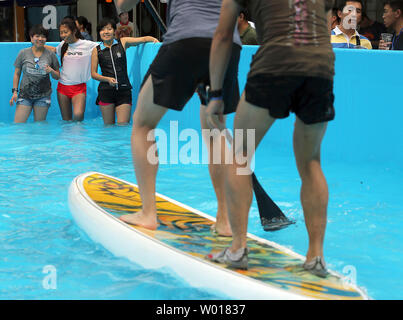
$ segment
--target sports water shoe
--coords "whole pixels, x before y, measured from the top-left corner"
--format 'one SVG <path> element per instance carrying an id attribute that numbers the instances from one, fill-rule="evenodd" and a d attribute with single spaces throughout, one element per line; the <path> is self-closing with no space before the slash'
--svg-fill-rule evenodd
<path id="1" fill-rule="evenodd" d="M 319 256 L 318 256 L 308 262 L 307 260 L 303 265 L 303 268 L 313 274 L 319 277 L 325 278 L 329 273 L 326 268 L 326 265 L 323 258 Z"/>
<path id="2" fill-rule="evenodd" d="M 210 254 L 206 255 L 206 259 L 215 262 L 223 264 L 225 264 L 230 267 L 236 269 L 240 269 L 247 270 L 248 268 L 248 248 L 243 248 L 239 250 L 235 253 L 231 253 L 228 247 L 225 249 L 215 254 Z"/>

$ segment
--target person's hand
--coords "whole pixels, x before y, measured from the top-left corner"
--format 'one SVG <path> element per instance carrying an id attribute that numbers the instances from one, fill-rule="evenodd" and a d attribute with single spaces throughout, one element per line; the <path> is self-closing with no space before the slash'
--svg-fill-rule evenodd
<path id="1" fill-rule="evenodd" d="M 16 101 L 17 101 L 18 97 L 18 93 L 16 92 L 14 92 L 11 99 L 9 103 L 10 103 L 10 106 L 13 106 Z"/>
<path id="2" fill-rule="evenodd" d="M 46 64 L 44 67 L 45 72 L 48 74 L 52 72 L 53 71 L 54 71 L 50 66 Z"/>
<path id="3" fill-rule="evenodd" d="M 206 109 L 206 114 L 207 124 L 211 130 L 216 128 L 220 130 L 221 131 L 225 129 L 224 119 L 223 115 L 224 109 L 224 104 L 223 100 L 211 100 L 208 105 Z"/>
<path id="4" fill-rule="evenodd" d="M 390 50 L 390 45 L 391 47 L 392 42 L 385 42 L 385 41 L 381 39 L 379 42 L 379 47 L 377 47 L 381 50 Z"/>
<path id="5" fill-rule="evenodd" d="M 111 77 L 109 77 L 108 76 L 107 81 L 111 87 L 112 86 L 115 87 L 118 83 L 116 79 Z"/>
<path id="6" fill-rule="evenodd" d="M 151 36 L 148 36 L 147 38 L 148 42 L 157 43 L 159 43 L 159 40 Z"/>

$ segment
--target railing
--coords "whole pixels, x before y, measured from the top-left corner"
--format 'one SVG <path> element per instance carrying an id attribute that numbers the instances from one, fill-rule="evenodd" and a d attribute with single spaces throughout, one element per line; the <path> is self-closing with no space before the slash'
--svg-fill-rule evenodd
<path id="1" fill-rule="evenodd" d="M 163 34 L 166 32 L 167 28 L 165 24 L 154 6 L 150 0 L 144 0 L 144 3 L 147 9 L 157 24 L 160 30 Z"/>

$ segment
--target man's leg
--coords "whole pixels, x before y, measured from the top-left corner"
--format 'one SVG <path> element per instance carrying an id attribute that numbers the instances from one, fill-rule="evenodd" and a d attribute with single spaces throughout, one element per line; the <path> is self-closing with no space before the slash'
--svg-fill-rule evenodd
<path id="1" fill-rule="evenodd" d="M 153 86 L 150 74 L 144 85 L 140 92 L 136 109 L 133 115 L 133 126 L 131 139 L 132 149 L 132 153 L 137 181 L 142 201 L 142 210 L 135 214 L 121 216 L 120 219 L 128 223 L 142 226 L 149 229 L 156 229 L 158 224 L 157 219 L 155 192 L 156 177 L 158 169 L 158 163 L 153 163 L 149 161 L 148 156 L 150 151 L 155 143 L 155 139 L 153 131 L 167 110 L 167 109 L 153 103 Z M 157 157 L 157 151 L 154 156 Z"/>
<path id="2" fill-rule="evenodd" d="M 304 124 L 298 117 L 296 120 L 294 134 L 294 151 L 298 170 L 302 180 L 301 194 L 301 201 L 304 213 L 306 225 L 309 237 L 309 248 L 306 256 L 307 262 L 318 256 L 323 258 L 323 245 L 326 226 L 328 198 L 328 189 L 326 180 L 321 168 L 320 159 L 320 146 L 327 127 L 327 122 L 310 125 Z"/>
<path id="3" fill-rule="evenodd" d="M 209 158 L 209 172 L 215 192 L 217 200 L 217 207 L 216 222 L 213 228 L 214 228 L 219 235 L 224 236 L 231 236 L 232 234 L 229 222 L 225 194 L 225 187 L 224 182 L 225 168 L 224 164 L 227 145 L 225 137 L 221 135 L 217 135 L 212 137 L 204 137 L 205 142 L 208 146 Z M 200 114 L 201 126 L 202 130 L 208 128 L 206 117 L 206 106 L 201 105 Z M 214 164 L 214 155 L 218 155 L 220 154 L 221 164 Z M 209 141 L 205 140 L 209 138 Z"/>
<path id="4" fill-rule="evenodd" d="M 237 156 L 240 157 L 247 156 L 247 163 L 250 164 L 255 150 L 270 127 L 274 123 L 275 119 L 270 116 L 267 109 L 257 107 L 245 101 L 245 95 L 242 95 L 236 114 L 234 125 L 234 130 L 243 129 L 243 143 L 237 141 L 236 134 L 234 140 L 232 147 L 234 151 L 234 159 L 233 164 L 227 166 L 226 179 L 226 191 L 227 205 L 230 223 L 233 235 L 233 242 L 230 251 L 234 252 L 246 247 L 248 216 L 253 197 L 252 181 L 250 175 L 239 175 L 237 169 L 246 167 L 241 164 L 237 164 L 236 160 Z M 247 151 L 247 129 L 255 129 L 255 146 L 249 146 L 254 149 Z"/>

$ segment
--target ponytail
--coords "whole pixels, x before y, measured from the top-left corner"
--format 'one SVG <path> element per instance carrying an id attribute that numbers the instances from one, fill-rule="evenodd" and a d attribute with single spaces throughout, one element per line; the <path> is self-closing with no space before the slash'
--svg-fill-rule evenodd
<path id="1" fill-rule="evenodd" d="M 62 44 L 61 53 L 61 58 L 60 56 L 61 63 L 62 68 L 63 66 L 63 60 L 64 56 L 67 51 L 68 47 L 68 43 L 66 42 L 64 42 L 63 46 Z"/>
<path id="2" fill-rule="evenodd" d="M 86 28 L 86 29 L 89 34 L 92 34 L 92 25 L 89 21 Z"/>
<path id="3" fill-rule="evenodd" d="M 81 16 L 76 19 L 80 25 L 82 25 L 86 31 L 90 34 L 92 33 L 92 25 L 88 20 L 86 17 L 82 16 Z"/>

